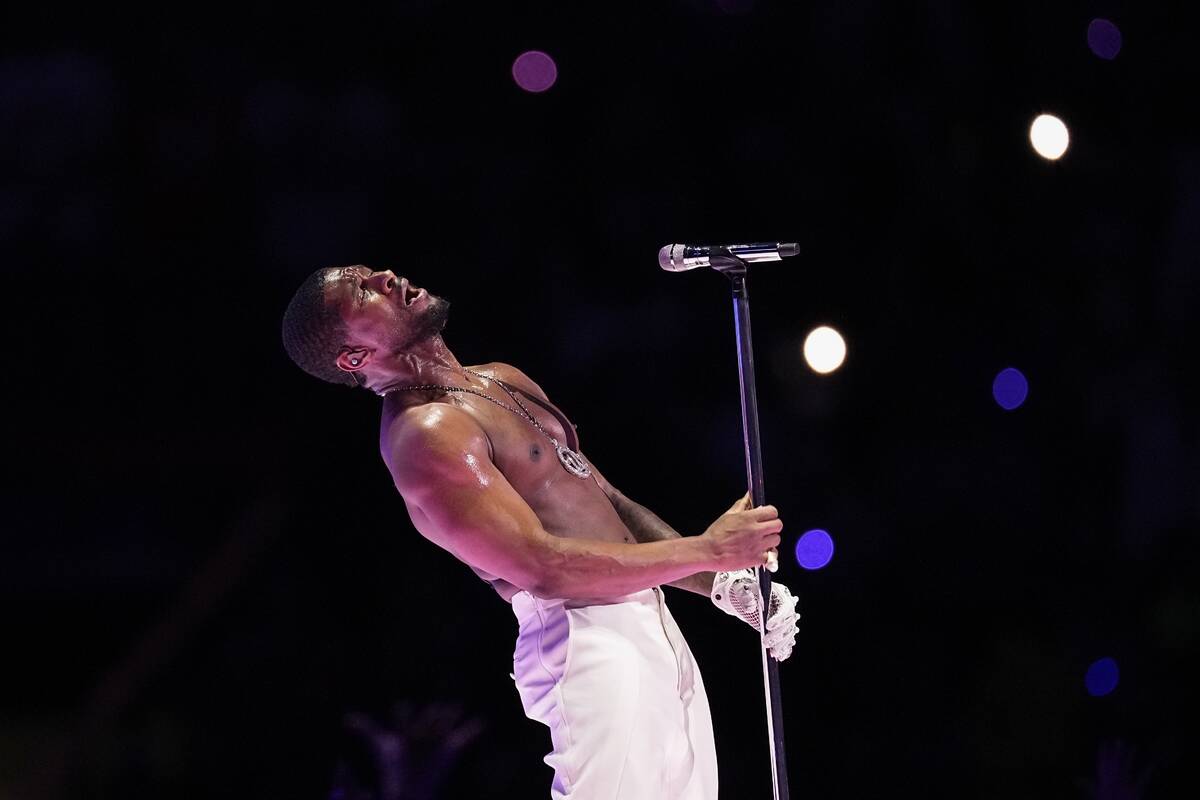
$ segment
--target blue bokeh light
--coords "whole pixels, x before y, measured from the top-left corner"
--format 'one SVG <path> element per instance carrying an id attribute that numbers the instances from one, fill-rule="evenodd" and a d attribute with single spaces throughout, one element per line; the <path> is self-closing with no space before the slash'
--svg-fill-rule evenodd
<path id="1" fill-rule="evenodd" d="M 1118 27 L 1108 19 L 1098 18 L 1091 21 L 1088 27 L 1087 34 L 1088 46 L 1096 56 L 1106 60 L 1114 60 L 1120 50 L 1122 43 L 1122 36 Z"/>
<path id="2" fill-rule="evenodd" d="M 1028 394 L 1028 383 L 1024 375 L 1018 370 L 1014 368 L 1006 368 L 998 373 L 994 380 L 992 389 L 995 400 L 1004 410 L 1014 410 L 1023 404 Z"/>
<path id="3" fill-rule="evenodd" d="M 798 538 L 795 548 L 796 559 L 800 566 L 809 570 L 819 569 L 827 565 L 832 558 L 834 547 L 832 539 L 826 531 L 819 529 L 814 529 L 806 532 Z"/>
<path id="4" fill-rule="evenodd" d="M 1116 688 L 1119 680 L 1119 670 L 1116 661 L 1110 657 L 1104 657 L 1092 663 L 1088 668 L 1085 675 L 1085 686 L 1090 696 L 1097 697 L 1108 695 Z"/>

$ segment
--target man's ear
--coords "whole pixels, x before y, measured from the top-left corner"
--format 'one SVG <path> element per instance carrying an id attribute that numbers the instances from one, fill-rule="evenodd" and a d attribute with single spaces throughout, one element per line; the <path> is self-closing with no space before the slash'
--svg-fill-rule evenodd
<path id="1" fill-rule="evenodd" d="M 373 355 L 373 351 L 362 348 L 352 350 L 346 350 L 339 353 L 335 362 L 338 368 L 346 372 L 356 372 L 364 367 L 370 360 Z"/>

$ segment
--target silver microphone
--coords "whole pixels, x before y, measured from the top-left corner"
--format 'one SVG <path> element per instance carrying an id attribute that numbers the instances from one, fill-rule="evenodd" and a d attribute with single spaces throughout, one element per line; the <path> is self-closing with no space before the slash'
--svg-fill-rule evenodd
<path id="1" fill-rule="evenodd" d="M 659 264 L 664 270 L 676 272 L 711 266 L 714 258 L 719 265 L 731 255 L 749 263 L 768 261 L 777 261 L 797 254 L 799 250 L 797 243 L 780 243 L 771 242 L 718 246 L 675 244 L 665 245 L 659 252 Z"/>

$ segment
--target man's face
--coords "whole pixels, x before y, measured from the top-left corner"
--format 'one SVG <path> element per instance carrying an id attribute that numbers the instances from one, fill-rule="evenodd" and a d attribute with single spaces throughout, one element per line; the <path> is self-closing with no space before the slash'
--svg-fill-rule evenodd
<path id="1" fill-rule="evenodd" d="M 326 302 L 338 311 L 347 326 L 348 344 L 378 349 L 386 353 L 400 352 L 441 332 L 447 321 L 449 302 L 411 285 L 406 278 L 398 278 L 391 270 L 375 271 L 363 265 L 328 269 L 324 285 Z"/>

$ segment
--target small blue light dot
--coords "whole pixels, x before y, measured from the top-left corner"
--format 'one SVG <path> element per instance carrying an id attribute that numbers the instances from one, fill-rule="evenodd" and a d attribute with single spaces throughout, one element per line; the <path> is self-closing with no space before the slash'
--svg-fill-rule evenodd
<path id="1" fill-rule="evenodd" d="M 1116 661 L 1110 657 L 1104 657 L 1094 662 L 1088 667 L 1085 677 L 1085 686 L 1090 696 L 1097 697 L 1108 695 L 1116 688 L 1119 680 L 1119 670 Z"/>
<path id="2" fill-rule="evenodd" d="M 832 557 L 834 548 L 832 538 L 825 530 L 815 529 L 806 532 L 798 539 L 795 548 L 795 556 L 800 566 L 809 570 L 819 569 L 828 564 Z"/>
<path id="3" fill-rule="evenodd" d="M 1006 410 L 1014 410 L 1023 404 L 1028 394 L 1028 383 L 1024 375 L 1018 370 L 1014 368 L 1006 368 L 998 373 L 994 380 L 992 389 L 995 401 Z"/>

